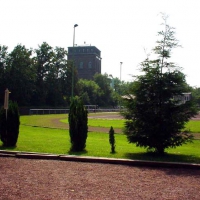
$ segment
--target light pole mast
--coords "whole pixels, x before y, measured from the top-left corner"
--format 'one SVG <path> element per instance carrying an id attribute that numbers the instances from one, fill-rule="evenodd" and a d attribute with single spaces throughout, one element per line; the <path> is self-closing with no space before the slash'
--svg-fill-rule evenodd
<path id="1" fill-rule="evenodd" d="M 121 76 L 122 66 L 123 62 L 120 62 L 120 89 L 119 93 L 120 95 L 120 99 L 119 103 L 120 109 L 121 111 Z"/>
<path id="2" fill-rule="evenodd" d="M 75 51 L 74 45 L 75 47 L 75 29 L 78 25 L 79 24 L 75 24 L 74 27 L 73 42 L 73 57 L 72 72 L 72 90 L 71 95 L 73 99 L 74 93 L 74 73 L 75 61 L 74 57 Z"/>
<path id="3" fill-rule="evenodd" d="M 121 74 L 122 66 L 123 62 L 120 62 L 120 83 L 121 81 Z"/>

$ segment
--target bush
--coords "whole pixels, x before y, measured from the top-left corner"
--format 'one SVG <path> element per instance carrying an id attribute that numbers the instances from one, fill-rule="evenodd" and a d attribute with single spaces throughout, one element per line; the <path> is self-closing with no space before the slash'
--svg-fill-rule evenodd
<path id="1" fill-rule="evenodd" d="M 3 146 L 7 147 L 11 147 L 16 146 L 16 145 L 18 138 L 20 122 L 20 118 L 19 111 L 17 103 L 11 101 L 10 100 L 9 105 L 7 112 L 7 120 L 6 117 L 6 110 L 2 107 L 0 111 L 0 138 L 3 143 Z"/>
<path id="2" fill-rule="evenodd" d="M 86 146 L 86 142 L 88 129 L 88 124 L 87 126 L 88 120 L 88 114 L 87 110 L 84 106 L 83 103 L 79 97 L 75 97 L 71 99 L 70 109 L 68 117 L 69 125 L 69 130 L 71 142 L 71 151 L 82 151 L 84 150 Z"/>
<path id="3" fill-rule="evenodd" d="M 109 140 L 111 147 L 111 153 L 115 153 L 115 141 L 114 130 L 112 126 L 111 127 L 109 131 Z"/>

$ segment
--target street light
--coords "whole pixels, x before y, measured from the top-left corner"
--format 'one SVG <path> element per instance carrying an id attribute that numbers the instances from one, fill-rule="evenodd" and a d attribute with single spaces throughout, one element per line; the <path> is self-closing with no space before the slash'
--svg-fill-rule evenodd
<path id="1" fill-rule="evenodd" d="M 75 58 L 74 60 L 75 48 L 74 50 L 75 42 L 75 29 L 78 25 L 79 24 L 75 24 L 74 27 L 73 42 L 73 58 L 72 73 L 72 90 L 71 95 L 73 99 L 74 93 L 74 69 L 75 65 L 74 67 Z"/>
<path id="2" fill-rule="evenodd" d="M 121 72 L 122 68 L 121 70 L 123 62 L 120 62 L 120 83 L 121 81 Z"/>
<path id="3" fill-rule="evenodd" d="M 122 66 L 123 62 L 120 62 L 120 87 L 121 85 L 121 76 Z M 120 89 L 120 93 L 119 91 L 120 95 L 120 103 L 119 101 L 120 111 L 121 109 L 121 86 Z"/>

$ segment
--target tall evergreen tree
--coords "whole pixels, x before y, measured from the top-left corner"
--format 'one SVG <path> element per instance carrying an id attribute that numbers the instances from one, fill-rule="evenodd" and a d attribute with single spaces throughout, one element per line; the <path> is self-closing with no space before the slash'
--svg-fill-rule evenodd
<path id="1" fill-rule="evenodd" d="M 0 138 L 3 143 L 4 146 L 7 147 L 12 147 L 16 145 L 18 138 L 19 131 L 20 121 L 19 111 L 17 103 L 11 101 L 10 100 L 8 109 L 7 111 L 7 115 L 5 109 L 2 107 L 0 111 Z"/>
<path id="2" fill-rule="evenodd" d="M 157 33 L 160 38 L 157 42 L 156 46 L 153 50 L 158 57 L 155 61 L 148 58 L 143 62 L 141 64 L 141 70 L 144 75 L 137 76 L 134 86 L 131 88 L 129 97 L 126 100 L 127 111 L 123 114 L 127 120 L 125 124 L 125 133 L 130 143 L 136 143 L 137 146 L 144 147 L 150 150 L 163 154 L 166 148 L 179 146 L 191 140 L 191 136 L 187 131 L 183 131 L 186 122 L 188 122 L 190 118 L 196 114 L 196 108 L 192 100 L 184 102 L 183 103 L 184 93 L 189 92 L 185 79 L 185 76 L 174 63 L 167 61 L 171 56 L 172 49 L 178 47 L 178 42 L 173 34 L 175 34 L 174 29 L 167 24 L 167 16 L 163 15 L 164 24 L 163 22 L 164 30 Z"/>
<path id="3" fill-rule="evenodd" d="M 84 106 L 80 98 L 76 96 L 75 97 L 71 99 L 70 109 L 68 117 L 69 125 L 69 130 L 71 141 L 71 151 L 82 151 L 84 150 L 86 146 L 86 142 L 88 130 L 88 124 L 87 126 L 88 120 L 88 114 L 87 110 Z"/>
<path id="4" fill-rule="evenodd" d="M 109 131 L 109 142 L 111 146 L 111 153 L 115 153 L 115 136 L 114 135 L 115 133 L 113 128 L 112 125 Z"/>

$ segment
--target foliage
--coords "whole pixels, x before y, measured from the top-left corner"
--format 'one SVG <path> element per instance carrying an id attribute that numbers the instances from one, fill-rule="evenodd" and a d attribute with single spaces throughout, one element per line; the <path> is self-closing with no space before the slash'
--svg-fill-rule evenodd
<path id="1" fill-rule="evenodd" d="M 70 105 L 70 98 L 72 95 L 72 74 L 74 71 L 74 96 L 76 95 L 81 96 L 85 104 L 95 104 L 101 107 L 115 107 L 119 104 L 120 98 L 127 90 L 129 83 L 122 81 L 107 74 L 96 74 L 93 80 L 78 80 L 78 74 L 76 66 L 73 71 L 73 63 L 71 60 L 67 60 L 67 52 L 64 48 L 58 47 L 53 48 L 46 42 L 44 42 L 35 49 L 29 49 L 19 43 L 9 54 L 6 46 L 0 46 L 0 100 L 3 102 L 4 89 L 8 88 L 12 91 L 12 95 L 11 99 L 17 102 L 20 107 L 24 106 L 31 107 L 29 106 L 38 107 L 65 107 Z"/>
<path id="2" fill-rule="evenodd" d="M 111 146 L 111 153 L 115 153 L 115 134 L 114 136 L 115 133 L 113 128 L 111 125 L 109 132 L 109 142 Z"/>
<path id="3" fill-rule="evenodd" d="M 9 107 L 7 111 L 7 117 L 6 114 L 6 110 L 2 107 L 0 111 L 0 137 L 2 142 L 5 147 L 11 147 L 16 145 L 18 138 L 20 121 L 19 118 L 19 111 L 17 103 L 10 101 L 9 103 Z"/>
<path id="4" fill-rule="evenodd" d="M 108 74 L 104 73 L 106 74 L 98 74 L 98 73 L 94 75 L 94 80 L 96 83 L 100 88 L 100 98 L 97 99 L 97 105 L 102 106 L 109 106 L 113 105 L 113 99 L 111 98 L 112 90 L 110 86 L 110 79 L 108 78 Z"/>
<path id="5" fill-rule="evenodd" d="M 15 101 L 21 106 L 22 105 L 30 105 L 31 97 L 31 92 L 35 89 L 34 85 L 35 77 L 35 71 L 33 65 L 33 61 L 31 58 L 32 54 L 32 50 L 26 49 L 25 46 L 19 45 L 17 45 L 7 58 L 6 62 L 7 62 L 6 68 L 4 68 L 5 78 L 6 87 L 8 87 L 12 92 L 12 96 Z"/>
<path id="6" fill-rule="evenodd" d="M 7 66 L 7 61 L 9 56 L 7 51 L 8 47 L 6 46 L 1 46 L 0 44 L 0 90 L 1 88 L 0 93 L 0 101 L 3 102 L 4 98 L 4 91 L 7 87 L 6 80 L 6 75 L 5 70 Z"/>
<path id="7" fill-rule="evenodd" d="M 94 81 L 90 80 L 83 79 L 79 79 L 78 83 L 77 84 L 78 89 L 79 93 L 79 95 L 82 99 L 85 105 L 97 105 L 98 100 L 101 94 L 100 89 L 100 88 Z"/>
<path id="8" fill-rule="evenodd" d="M 191 140 L 191 135 L 186 131 L 182 131 L 186 122 L 188 122 L 190 118 L 196 114 L 196 108 L 193 101 L 182 102 L 183 94 L 185 92 L 189 92 L 185 79 L 185 75 L 171 62 L 167 62 L 171 55 L 171 50 L 176 47 L 178 47 L 178 42 L 174 36 L 174 29 L 166 24 L 167 17 L 163 14 L 164 24 L 164 31 L 157 32 L 161 39 L 157 42 L 157 46 L 152 50 L 158 55 L 158 59 L 154 60 L 147 59 L 141 63 L 141 70 L 144 74 L 139 76 L 138 75 L 135 83 L 130 91 L 129 96 L 126 100 L 127 112 L 123 113 L 127 120 L 125 124 L 125 133 L 130 143 L 136 143 L 137 146 L 143 147 L 161 154 L 165 151 L 166 148 L 179 146 Z"/>
<path id="9" fill-rule="evenodd" d="M 190 87 L 188 86 L 190 89 L 191 90 L 193 99 L 194 99 L 198 106 L 198 111 L 200 108 L 200 88 L 198 87 Z"/>
<path id="10" fill-rule="evenodd" d="M 65 106 L 70 103 L 72 77 L 71 62 L 67 60 L 67 52 L 64 48 L 56 47 L 54 48 L 45 42 L 43 42 L 38 48 L 33 50 L 29 49 L 22 45 L 17 45 L 11 53 L 7 52 L 7 46 L 0 46 L 0 95 L 0 100 L 4 101 L 3 100 L 3 94 L 4 90 L 8 87 L 12 92 L 12 99 L 16 101 L 20 106 L 47 106 L 52 107 Z M 74 73 L 75 94 L 77 94 L 76 84 L 78 80 L 77 71 L 75 68 Z"/>
<path id="11" fill-rule="evenodd" d="M 71 151 L 82 151 L 84 150 L 86 146 L 86 142 L 88 129 L 88 124 L 87 126 L 88 120 L 88 113 L 82 102 L 78 96 L 75 97 L 71 99 L 70 109 L 68 117 L 69 125 L 69 130 L 71 141 Z"/>

